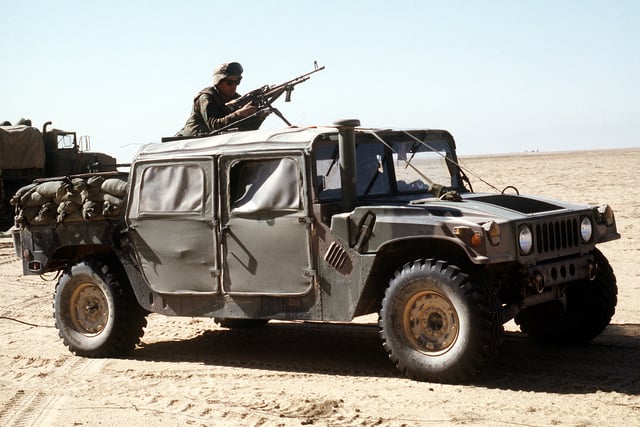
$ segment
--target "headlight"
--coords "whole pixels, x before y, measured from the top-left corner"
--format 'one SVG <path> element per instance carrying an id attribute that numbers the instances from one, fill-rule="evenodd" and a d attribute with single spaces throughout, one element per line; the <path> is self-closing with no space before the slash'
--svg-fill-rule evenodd
<path id="1" fill-rule="evenodd" d="M 596 216 L 596 222 L 603 223 L 607 226 L 613 225 L 614 221 L 614 216 L 613 209 L 608 205 L 602 205 L 595 208 Z"/>
<path id="2" fill-rule="evenodd" d="M 580 232 L 583 242 L 588 242 L 591 240 L 592 234 L 592 225 L 591 221 L 588 217 L 584 217 L 581 219 L 580 226 Z"/>
<path id="3" fill-rule="evenodd" d="M 531 252 L 533 245 L 533 235 L 531 229 L 525 225 L 520 228 L 518 235 L 519 245 L 520 250 L 523 255 L 527 255 Z"/>
<path id="4" fill-rule="evenodd" d="M 490 221 L 482 225 L 487 234 L 488 238 L 490 242 L 493 246 L 497 246 L 500 242 L 501 237 L 501 233 L 500 226 L 494 221 Z"/>

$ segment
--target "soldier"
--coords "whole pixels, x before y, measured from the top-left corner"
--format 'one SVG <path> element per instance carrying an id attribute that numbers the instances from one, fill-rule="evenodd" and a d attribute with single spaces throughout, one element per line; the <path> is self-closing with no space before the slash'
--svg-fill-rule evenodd
<path id="1" fill-rule="evenodd" d="M 178 132 L 176 136 L 189 136 L 206 135 L 217 129 L 222 128 L 240 120 L 237 126 L 239 130 L 253 130 L 259 128 L 265 118 L 263 114 L 254 115 L 257 111 L 256 107 L 249 103 L 235 111 L 226 106 L 227 102 L 240 97 L 236 90 L 242 79 L 243 68 L 238 62 L 231 62 L 222 64 L 215 68 L 213 74 L 213 86 L 204 89 L 198 93 L 194 99 L 192 111 L 183 128 Z"/>

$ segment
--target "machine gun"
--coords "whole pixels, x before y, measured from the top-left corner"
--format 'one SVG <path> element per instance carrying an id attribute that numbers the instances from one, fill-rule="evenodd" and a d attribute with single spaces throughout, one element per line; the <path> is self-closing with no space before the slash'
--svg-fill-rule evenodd
<path id="1" fill-rule="evenodd" d="M 277 85 L 266 85 L 253 90 L 242 96 L 226 103 L 228 107 L 235 111 L 250 103 L 257 107 L 258 111 L 245 119 L 261 114 L 272 112 L 282 119 L 289 127 L 291 124 L 272 104 L 283 94 L 285 94 L 285 102 L 290 102 L 291 98 L 291 94 L 295 86 L 309 79 L 311 75 L 324 69 L 324 66 L 320 67 L 314 61 L 314 70 Z M 218 133 L 239 122 L 235 122 L 230 125 L 217 130 L 213 133 Z"/>

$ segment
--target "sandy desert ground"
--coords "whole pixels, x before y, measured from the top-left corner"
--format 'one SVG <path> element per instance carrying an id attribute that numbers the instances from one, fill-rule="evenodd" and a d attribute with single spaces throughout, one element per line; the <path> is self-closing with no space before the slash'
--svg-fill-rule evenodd
<path id="1" fill-rule="evenodd" d="M 0 426 L 98 426 L 121 425 L 168 426 L 437 426 L 441 425 L 534 426 L 601 426 L 640 425 L 640 190 L 640 148 L 619 150 L 555 153 L 530 153 L 461 159 L 471 171 L 476 191 L 489 189 L 475 175 L 500 188 L 514 184 L 521 192 L 586 203 L 609 203 L 614 209 L 622 239 L 600 246 L 618 275 L 619 301 L 613 321 L 604 334 L 585 347 L 573 348 L 535 346 L 510 322 L 500 355 L 485 373 L 467 385 L 447 385 L 416 382 L 402 377 L 386 358 L 378 338 L 374 318 L 361 319 L 358 324 L 332 325 L 275 323 L 258 330 L 227 330 L 216 326 L 211 319 L 150 317 L 142 345 L 127 359 L 84 359 L 70 354 L 58 338 L 52 317 L 53 277 L 23 276 L 9 239 L 0 239 Z"/>

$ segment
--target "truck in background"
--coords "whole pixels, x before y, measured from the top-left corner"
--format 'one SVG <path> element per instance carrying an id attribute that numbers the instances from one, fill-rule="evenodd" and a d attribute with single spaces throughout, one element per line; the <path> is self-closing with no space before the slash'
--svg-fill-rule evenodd
<path id="1" fill-rule="evenodd" d="M 90 151 L 90 141 L 88 136 L 83 136 L 79 140 L 75 132 L 66 131 L 48 127 L 53 123 L 48 120 L 43 126 L 42 131 L 32 126 L 30 120 L 21 119 L 17 125 L 7 125 L 9 122 L 3 122 L 0 131 L 0 227 L 9 228 L 14 223 L 14 207 L 10 205 L 10 200 L 18 189 L 31 183 L 36 179 L 48 177 L 60 177 L 77 174 L 110 171 L 116 171 L 116 159 L 108 154 Z"/>

